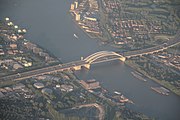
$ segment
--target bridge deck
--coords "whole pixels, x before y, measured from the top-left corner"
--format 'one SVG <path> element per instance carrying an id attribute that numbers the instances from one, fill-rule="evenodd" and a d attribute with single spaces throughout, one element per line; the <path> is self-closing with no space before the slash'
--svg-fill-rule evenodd
<path id="1" fill-rule="evenodd" d="M 55 65 L 38 69 L 25 72 L 17 74 L 9 75 L 10 76 L 1 77 L 0 80 L 2 82 L 8 80 L 18 80 L 28 78 L 35 76 L 49 73 L 57 71 L 60 71 L 72 68 L 78 66 L 83 66 L 89 64 L 94 64 L 92 63 L 90 63 L 85 60 L 79 60 L 81 61 L 76 61 L 67 63 L 60 65 Z M 168 42 L 161 45 L 160 45 L 153 47 L 141 50 L 133 51 L 124 53 L 124 57 L 129 57 L 134 56 L 141 55 L 149 53 L 151 53 L 166 49 L 169 47 L 171 47 L 180 43 L 180 29 L 177 33 L 177 34 L 173 40 L 169 40 Z M 104 62 L 117 59 L 121 56 L 120 54 L 114 58 L 108 58 L 109 57 L 102 54 L 100 54 L 104 57 L 104 56 L 107 58 L 102 58 L 97 60 L 93 62 L 96 63 Z M 105 51 L 101 52 L 98 52 L 93 55 L 93 54 L 89 56 L 97 56 L 98 58 L 98 53 L 108 53 L 108 56 L 111 53 L 115 55 L 115 54 L 117 55 L 117 53 L 110 51 Z M 90 58 L 92 57 L 88 57 Z"/>
<path id="2" fill-rule="evenodd" d="M 76 61 L 74 62 L 73 62 L 62 64 L 51 66 L 43 68 L 38 69 L 25 72 L 11 75 L 0 78 L 0 81 L 12 80 L 16 80 L 28 78 L 39 75 L 44 74 L 50 73 L 51 72 L 60 71 L 64 70 L 69 69 L 76 66 L 82 66 L 86 64 L 88 64 L 84 61 Z"/>

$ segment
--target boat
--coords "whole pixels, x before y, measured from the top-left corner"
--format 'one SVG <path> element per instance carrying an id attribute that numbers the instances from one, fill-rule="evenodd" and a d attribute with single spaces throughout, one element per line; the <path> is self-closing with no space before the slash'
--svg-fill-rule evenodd
<path id="1" fill-rule="evenodd" d="M 129 99 L 125 98 L 126 99 L 121 99 L 119 100 L 120 102 L 125 103 L 129 101 Z"/>
<path id="2" fill-rule="evenodd" d="M 160 94 L 168 96 L 170 91 L 163 87 L 151 87 L 151 89 Z"/>
<path id="3" fill-rule="evenodd" d="M 78 39 L 78 36 L 75 34 L 74 33 L 74 37 Z"/>
<path id="4" fill-rule="evenodd" d="M 114 91 L 115 94 L 120 95 L 122 94 L 120 92 Z"/>
<path id="5" fill-rule="evenodd" d="M 163 87 L 160 87 L 161 89 L 167 93 L 171 92 L 167 89 Z"/>
<path id="6" fill-rule="evenodd" d="M 145 83 L 147 80 L 143 78 L 141 74 L 137 72 L 131 72 L 132 75 L 140 80 L 144 81 Z"/>

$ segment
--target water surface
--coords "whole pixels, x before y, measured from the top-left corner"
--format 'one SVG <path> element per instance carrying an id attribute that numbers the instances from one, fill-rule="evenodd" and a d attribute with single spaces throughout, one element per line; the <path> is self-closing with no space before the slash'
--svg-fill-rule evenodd
<path id="1" fill-rule="evenodd" d="M 103 50 L 115 50 L 111 47 L 106 45 L 106 46 L 101 45 L 97 39 L 92 39 L 87 36 L 74 22 L 69 12 L 69 7 L 72 0 L 0 0 L 0 15 L 1 19 L 4 17 L 9 17 L 17 24 L 27 29 L 28 33 L 26 34 L 26 38 L 38 44 L 47 49 L 52 53 L 58 57 L 64 62 L 68 62 L 81 59 L 79 57 L 85 57 L 95 52 Z M 89 79 L 94 78 L 99 81 L 104 87 L 113 92 L 114 90 L 122 92 L 126 96 L 134 101 L 136 105 L 128 105 L 128 107 L 136 111 L 141 112 L 153 117 L 157 118 L 161 120 L 180 120 L 180 114 L 179 116 L 180 106 L 180 97 L 177 96 L 171 93 L 169 96 L 163 96 L 154 92 L 149 88 L 152 86 L 157 86 L 159 85 L 149 79 L 148 82 L 144 82 L 133 77 L 131 74 L 132 69 L 127 66 L 123 63 L 119 61 L 115 61 L 111 62 L 103 63 L 91 66 L 90 71 L 85 70 L 77 71 L 75 72 L 80 79 Z M 73 35 L 74 33 L 78 35 L 79 39 L 76 39 Z"/>

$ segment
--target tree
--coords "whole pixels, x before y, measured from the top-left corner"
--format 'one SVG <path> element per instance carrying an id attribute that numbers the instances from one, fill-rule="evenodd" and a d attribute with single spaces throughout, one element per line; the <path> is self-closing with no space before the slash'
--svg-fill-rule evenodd
<path id="1" fill-rule="evenodd" d="M 40 108 L 44 106 L 43 103 L 39 103 L 39 106 Z"/>

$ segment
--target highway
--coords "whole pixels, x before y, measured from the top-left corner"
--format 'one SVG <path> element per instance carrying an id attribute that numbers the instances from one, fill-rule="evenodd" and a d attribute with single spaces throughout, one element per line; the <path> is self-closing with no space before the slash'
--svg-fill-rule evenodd
<path id="1" fill-rule="evenodd" d="M 102 58 L 98 59 L 92 63 L 90 63 L 85 60 L 83 60 L 75 61 L 63 64 L 55 65 L 38 69 L 20 73 L 6 76 L 0 78 L 0 82 L 12 80 L 13 81 L 20 80 L 28 78 L 35 76 L 46 74 L 52 73 L 54 72 L 61 71 L 69 69 L 73 69 L 74 67 L 87 65 L 88 64 L 92 64 L 114 60 L 118 59 L 119 56 L 118 55 L 115 57 L 113 59 L 111 55 L 111 58 L 109 53 L 108 51 L 108 56 L 102 55 Z M 135 56 L 143 55 L 148 54 L 152 54 L 156 52 L 163 51 L 163 50 L 178 44 L 180 43 L 180 29 L 177 33 L 177 34 L 174 39 L 170 40 L 169 41 L 165 43 L 154 47 L 148 48 L 142 50 L 132 51 L 124 53 L 124 57 L 129 58 Z M 97 58 L 100 56 L 96 56 Z M 119 54 L 121 53 L 116 52 Z M 105 53 L 104 51 L 103 53 Z M 111 53 L 113 53 L 112 51 Z M 94 57 L 93 55 L 92 57 Z"/>
<path id="2" fill-rule="evenodd" d="M 28 78 L 35 76 L 40 75 L 51 73 L 58 71 L 62 71 L 64 70 L 71 69 L 74 65 L 74 67 L 77 66 L 82 66 L 86 64 L 88 64 L 84 61 L 76 61 L 72 62 L 64 64 L 55 65 L 51 66 L 38 69 L 25 72 L 21 73 L 19 73 L 7 76 L 0 78 L 1 83 L 2 81 L 11 80 L 13 81 L 20 80 Z"/>
<path id="3" fill-rule="evenodd" d="M 158 45 L 154 47 L 152 47 L 141 50 L 132 51 L 124 53 L 124 57 L 128 58 L 141 55 L 148 54 L 152 54 L 156 52 L 163 51 L 163 50 L 176 45 L 180 43 L 180 31 L 179 29 L 176 35 L 172 40 L 168 40 L 166 43 L 159 45 Z"/>

